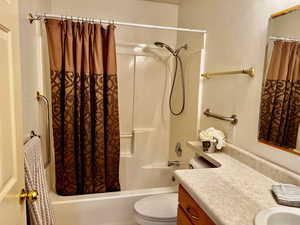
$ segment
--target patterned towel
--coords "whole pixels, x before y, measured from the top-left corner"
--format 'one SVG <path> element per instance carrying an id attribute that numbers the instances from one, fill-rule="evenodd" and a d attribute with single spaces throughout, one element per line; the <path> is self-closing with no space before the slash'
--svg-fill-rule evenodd
<path id="1" fill-rule="evenodd" d="M 54 217 L 49 197 L 49 191 L 47 183 L 46 176 L 41 153 L 41 143 L 39 137 L 34 137 L 24 145 L 25 156 L 25 186 L 27 193 L 28 191 L 37 190 L 38 192 L 38 199 L 32 203 L 28 203 L 28 207 L 30 218 L 30 225 L 54 225 Z"/>
<path id="2" fill-rule="evenodd" d="M 279 184 L 277 185 L 272 185 L 272 191 L 275 197 L 277 202 L 282 205 L 296 207 L 300 207 L 300 189 L 298 186 L 290 184 Z"/>

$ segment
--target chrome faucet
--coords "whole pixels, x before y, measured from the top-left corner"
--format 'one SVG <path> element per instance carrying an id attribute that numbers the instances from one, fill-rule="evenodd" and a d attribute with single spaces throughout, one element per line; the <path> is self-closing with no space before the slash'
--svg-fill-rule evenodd
<path id="1" fill-rule="evenodd" d="M 170 167 L 174 166 L 179 167 L 181 163 L 180 161 L 176 160 L 172 161 L 168 161 L 168 167 Z"/>

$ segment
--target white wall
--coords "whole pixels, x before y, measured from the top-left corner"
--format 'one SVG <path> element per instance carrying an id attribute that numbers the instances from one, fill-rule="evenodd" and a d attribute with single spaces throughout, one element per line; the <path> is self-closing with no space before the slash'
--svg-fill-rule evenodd
<path id="1" fill-rule="evenodd" d="M 239 69 L 254 66 L 256 70 L 256 76 L 252 79 L 242 75 L 238 76 L 220 77 L 203 81 L 202 111 L 206 108 L 210 108 L 212 112 L 227 115 L 238 114 L 239 123 L 234 127 L 225 122 L 218 121 L 214 119 L 208 119 L 202 116 L 200 125 L 202 129 L 212 126 L 224 130 L 228 135 L 231 142 L 237 146 L 252 152 L 294 171 L 300 174 L 300 157 L 279 150 L 257 142 L 260 99 L 262 83 L 265 51 L 267 36 L 268 21 L 271 14 L 297 4 L 300 1 L 276 0 L 254 0 L 250 1 L 232 0 L 223 1 L 217 0 L 183 0 L 180 6 L 178 20 L 178 25 L 196 28 L 206 28 L 208 31 L 206 65 L 206 72 L 213 72 Z"/>
<path id="2" fill-rule="evenodd" d="M 24 131 L 23 129 L 24 138 L 28 136 L 31 130 L 39 131 L 39 105 L 36 99 L 36 91 L 42 91 L 43 86 L 42 83 L 42 76 L 43 78 L 41 63 L 40 32 L 40 28 L 39 23 L 30 24 L 27 18 L 29 12 L 33 12 L 50 11 L 50 0 L 21 0 L 19 9 L 20 19 L 20 33 L 21 55 L 22 88 L 23 90 L 23 105 L 24 103 L 23 111 Z"/>
<path id="3" fill-rule="evenodd" d="M 50 0 L 21 0 L 19 5 L 20 23 L 21 71 L 22 76 L 23 110 L 23 135 L 25 140 L 30 134 L 31 130 L 33 130 L 42 136 L 41 140 L 42 142 L 42 152 L 44 161 L 46 162 L 47 151 L 46 150 L 46 115 L 46 105 L 38 103 L 36 96 L 37 91 L 43 94 L 45 93 L 44 78 L 49 73 L 47 65 L 48 60 L 47 57 L 47 51 L 43 51 L 47 46 L 42 44 L 43 24 L 37 22 L 30 24 L 27 18 L 29 12 L 41 12 L 50 11 Z"/>
<path id="4" fill-rule="evenodd" d="M 177 17 L 178 5 L 139 0 L 84 0 L 86 1 L 78 0 L 51 0 L 52 4 L 52 12 L 57 14 L 70 15 L 87 16 L 85 17 L 113 20 L 124 22 L 159 25 L 164 26 L 177 26 Z M 130 42 L 135 43 L 152 44 L 154 39 L 169 43 L 173 45 L 176 43 L 176 32 L 130 27 L 118 26 L 117 31 L 117 39 L 118 43 Z"/>

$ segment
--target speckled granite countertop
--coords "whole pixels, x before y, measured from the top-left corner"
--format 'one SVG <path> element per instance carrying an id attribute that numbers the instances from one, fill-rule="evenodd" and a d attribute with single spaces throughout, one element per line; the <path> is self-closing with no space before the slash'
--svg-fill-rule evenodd
<path id="1" fill-rule="evenodd" d="M 217 168 L 210 168 L 187 170 L 179 170 L 175 171 L 175 175 L 179 182 L 189 193 L 199 205 L 217 225 L 253 225 L 256 214 L 260 211 L 267 208 L 278 206 L 271 193 L 271 185 L 277 183 L 277 182 L 242 163 L 233 158 L 227 154 L 222 152 L 216 153 L 203 153 L 197 152 L 214 164 L 220 164 L 221 166 Z"/>

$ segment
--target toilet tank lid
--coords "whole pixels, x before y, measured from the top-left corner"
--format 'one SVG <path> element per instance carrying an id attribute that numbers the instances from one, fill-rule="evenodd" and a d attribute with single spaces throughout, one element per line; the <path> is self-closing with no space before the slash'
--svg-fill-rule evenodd
<path id="1" fill-rule="evenodd" d="M 134 208 L 135 212 L 143 216 L 156 219 L 172 219 L 176 218 L 177 214 L 178 200 L 178 193 L 170 193 L 166 194 L 161 194 L 147 197 L 139 200 L 135 203 Z"/>

